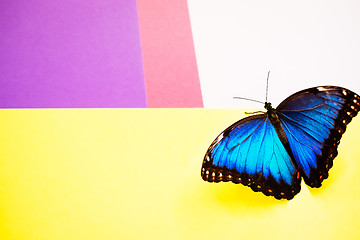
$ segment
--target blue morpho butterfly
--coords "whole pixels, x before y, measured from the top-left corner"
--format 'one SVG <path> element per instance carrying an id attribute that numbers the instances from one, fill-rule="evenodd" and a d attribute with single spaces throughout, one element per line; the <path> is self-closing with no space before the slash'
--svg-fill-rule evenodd
<path id="1" fill-rule="evenodd" d="M 303 90 L 288 97 L 275 109 L 271 106 L 271 103 L 265 102 L 266 113 L 249 116 L 236 122 L 223 131 L 212 143 L 208 149 L 203 161 L 201 173 L 203 180 L 210 182 L 230 181 L 248 186 L 254 191 L 259 191 L 268 196 L 273 196 L 277 199 L 292 199 L 301 189 L 301 178 L 304 178 L 305 183 L 311 187 L 320 187 L 323 180 L 328 177 L 328 172 L 333 164 L 333 160 L 337 155 L 337 147 L 348 123 L 355 117 L 360 109 L 360 96 L 344 88 L 333 86 L 322 86 Z"/>

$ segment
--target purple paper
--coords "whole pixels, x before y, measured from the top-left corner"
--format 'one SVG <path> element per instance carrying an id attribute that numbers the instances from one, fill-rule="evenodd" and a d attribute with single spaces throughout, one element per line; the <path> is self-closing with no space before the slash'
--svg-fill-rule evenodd
<path id="1" fill-rule="evenodd" d="M 137 0 L 76 0 L 14 0 L 0 2 L 0 108 L 70 108 L 123 107 L 146 107 L 146 101 L 136 1 Z"/>

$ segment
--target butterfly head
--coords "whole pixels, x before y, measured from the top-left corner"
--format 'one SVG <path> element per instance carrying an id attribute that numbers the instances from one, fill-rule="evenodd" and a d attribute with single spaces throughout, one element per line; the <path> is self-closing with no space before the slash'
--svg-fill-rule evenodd
<path id="1" fill-rule="evenodd" d="M 271 103 L 267 102 L 265 102 L 265 104 L 264 108 L 269 111 L 269 110 L 273 109 Z"/>

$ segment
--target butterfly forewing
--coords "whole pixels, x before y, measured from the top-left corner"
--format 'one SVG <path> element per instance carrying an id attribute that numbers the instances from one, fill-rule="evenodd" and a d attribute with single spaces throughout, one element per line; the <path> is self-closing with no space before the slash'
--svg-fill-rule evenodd
<path id="1" fill-rule="evenodd" d="M 360 99 L 358 95 L 349 90 L 343 88 L 330 86 L 324 86 L 304 90 L 294 94 L 283 101 L 276 109 L 288 139 L 298 167 L 305 181 L 309 186 L 316 187 L 320 187 L 322 181 L 328 177 L 328 170 L 333 166 L 333 160 L 337 155 L 337 150 L 342 134 L 346 131 L 346 126 L 357 114 L 360 109 Z"/>

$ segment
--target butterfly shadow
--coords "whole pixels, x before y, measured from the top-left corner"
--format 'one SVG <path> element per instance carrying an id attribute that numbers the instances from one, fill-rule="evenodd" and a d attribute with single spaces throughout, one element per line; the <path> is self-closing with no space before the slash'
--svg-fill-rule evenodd
<path id="1" fill-rule="evenodd" d="M 321 198 L 325 195 L 331 194 L 331 192 L 336 191 L 337 187 L 342 181 L 346 180 L 347 179 L 343 177 L 347 175 L 346 170 L 346 169 L 350 167 L 346 165 L 346 161 L 339 153 L 339 156 L 335 159 L 334 164 L 334 166 L 330 169 L 329 173 L 329 177 L 323 181 L 321 187 L 317 188 L 313 188 L 308 186 L 304 184 L 302 184 L 302 189 L 306 186 L 310 194 L 315 198 Z"/>
<path id="2" fill-rule="evenodd" d="M 218 186 L 216 186 L 213 192 L 214 200 L 219 204 L 226 207 L 230 207 L 232 210 L 237 208 L 241 209 L 245 207 L 247 208 L 262 209 L 271 208 L 280 205 L 284 205 L 289 201 L 285 200 L 278 200 L 273 197 L 269 197 L 264 195 L 260 192 L 255 192 L 248 187 L 244 186 L 240 184 L 226 183 L 217 183 Z"/>

